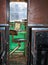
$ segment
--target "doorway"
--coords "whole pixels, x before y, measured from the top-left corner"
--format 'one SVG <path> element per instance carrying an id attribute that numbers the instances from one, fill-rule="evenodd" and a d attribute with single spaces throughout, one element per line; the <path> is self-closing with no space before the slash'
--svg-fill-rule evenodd
<path id="1" fill-rule="evenodd" d="M 10 0 L 10 4 L 9 2 L 10 8 L 10 16 L 9 29 L 10 32 L 9 37 L 9 61 L 10 65 L 27 65 L 27 2 L 23 1 L 18 1 Z"/>

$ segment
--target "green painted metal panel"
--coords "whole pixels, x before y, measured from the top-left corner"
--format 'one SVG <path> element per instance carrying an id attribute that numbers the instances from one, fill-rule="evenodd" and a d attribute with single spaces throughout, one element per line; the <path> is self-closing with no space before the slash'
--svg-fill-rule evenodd
<path id="1" fill-rule="evenodd" d="M 10 52 L 11 51 L 16 47 L 18 46 L 18 44 L 14 42 L 12 42 L 12 35 L 9 35 L 9 41 L 10 45 L 9 43 Z M 26 37 L 26 33 L 28 32 L 23 31 L 25 32 L 18 32 L 18 35 L 16 35 L 15 34 L 14 39 L 20 38 L 25 39 Z M 27 43 L 24 42 L 19 43 L 21 44 L 21 47 L 16 51 L 24 51 L 25 49 L 25 44 Z M 13 27 L 14 24 L 15 23 L 11 23 L 13 24 L 11 27 L 10 25 L 10 30 L 14 30 L 14 26 Z M 25 30 L 25 26 L 23 25 L 21 25 L 20 29 L 23 30 Z"/>

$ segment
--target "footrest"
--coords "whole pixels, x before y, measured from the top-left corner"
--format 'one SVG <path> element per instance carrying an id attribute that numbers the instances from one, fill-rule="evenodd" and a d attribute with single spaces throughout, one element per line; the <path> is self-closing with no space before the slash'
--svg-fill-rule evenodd
<path id="1" fill-rule="evenodd" d="M 13 39 L 13 42 L 26 42 L 28 40 L 24 39 Z"/>

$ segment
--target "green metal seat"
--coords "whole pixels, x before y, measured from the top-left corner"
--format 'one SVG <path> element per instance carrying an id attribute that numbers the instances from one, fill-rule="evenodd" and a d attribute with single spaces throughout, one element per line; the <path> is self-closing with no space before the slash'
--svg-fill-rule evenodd
<path id="1" fill-rule="evenodd" d="M 25 49 L 26 37 L 26 32 L 20 32 L 19 30 L 18 34 L 13 36 L 13 38 L 12 40 L 12 35 L 10 35 L 10 50 L 11 50 L 10 54 L 12 54 L 12 53 L 20 51 L 21 53 L 23 50 L 25 55 Z M 15 27 L 11 28 L 13 31 L 14 29 L 13 28 Z"/>
<path id="2" fill-rule="evenodd" d="M 12 41 L 18 44 L 18 46 L 14 48 L 12 52 L 10 52 L 10 54 L 14 53 L 17 49 L 21 47 L 21 44 L 19 43 L 23 42 L 27 42 L 27 40 L 25 39 L 13 39 Z M 25 51 L 24 50 L 24 52 L 25 52 Z"/>

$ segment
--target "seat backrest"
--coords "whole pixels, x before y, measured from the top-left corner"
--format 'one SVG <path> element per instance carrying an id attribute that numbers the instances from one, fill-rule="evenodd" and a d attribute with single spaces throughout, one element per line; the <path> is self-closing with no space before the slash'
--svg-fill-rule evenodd
<path id="1" fill-rule="evenodd" d="M 19 31 L 20 29 L 20 22 L 15 22 L 15 25 L 14 30 Z"/>

